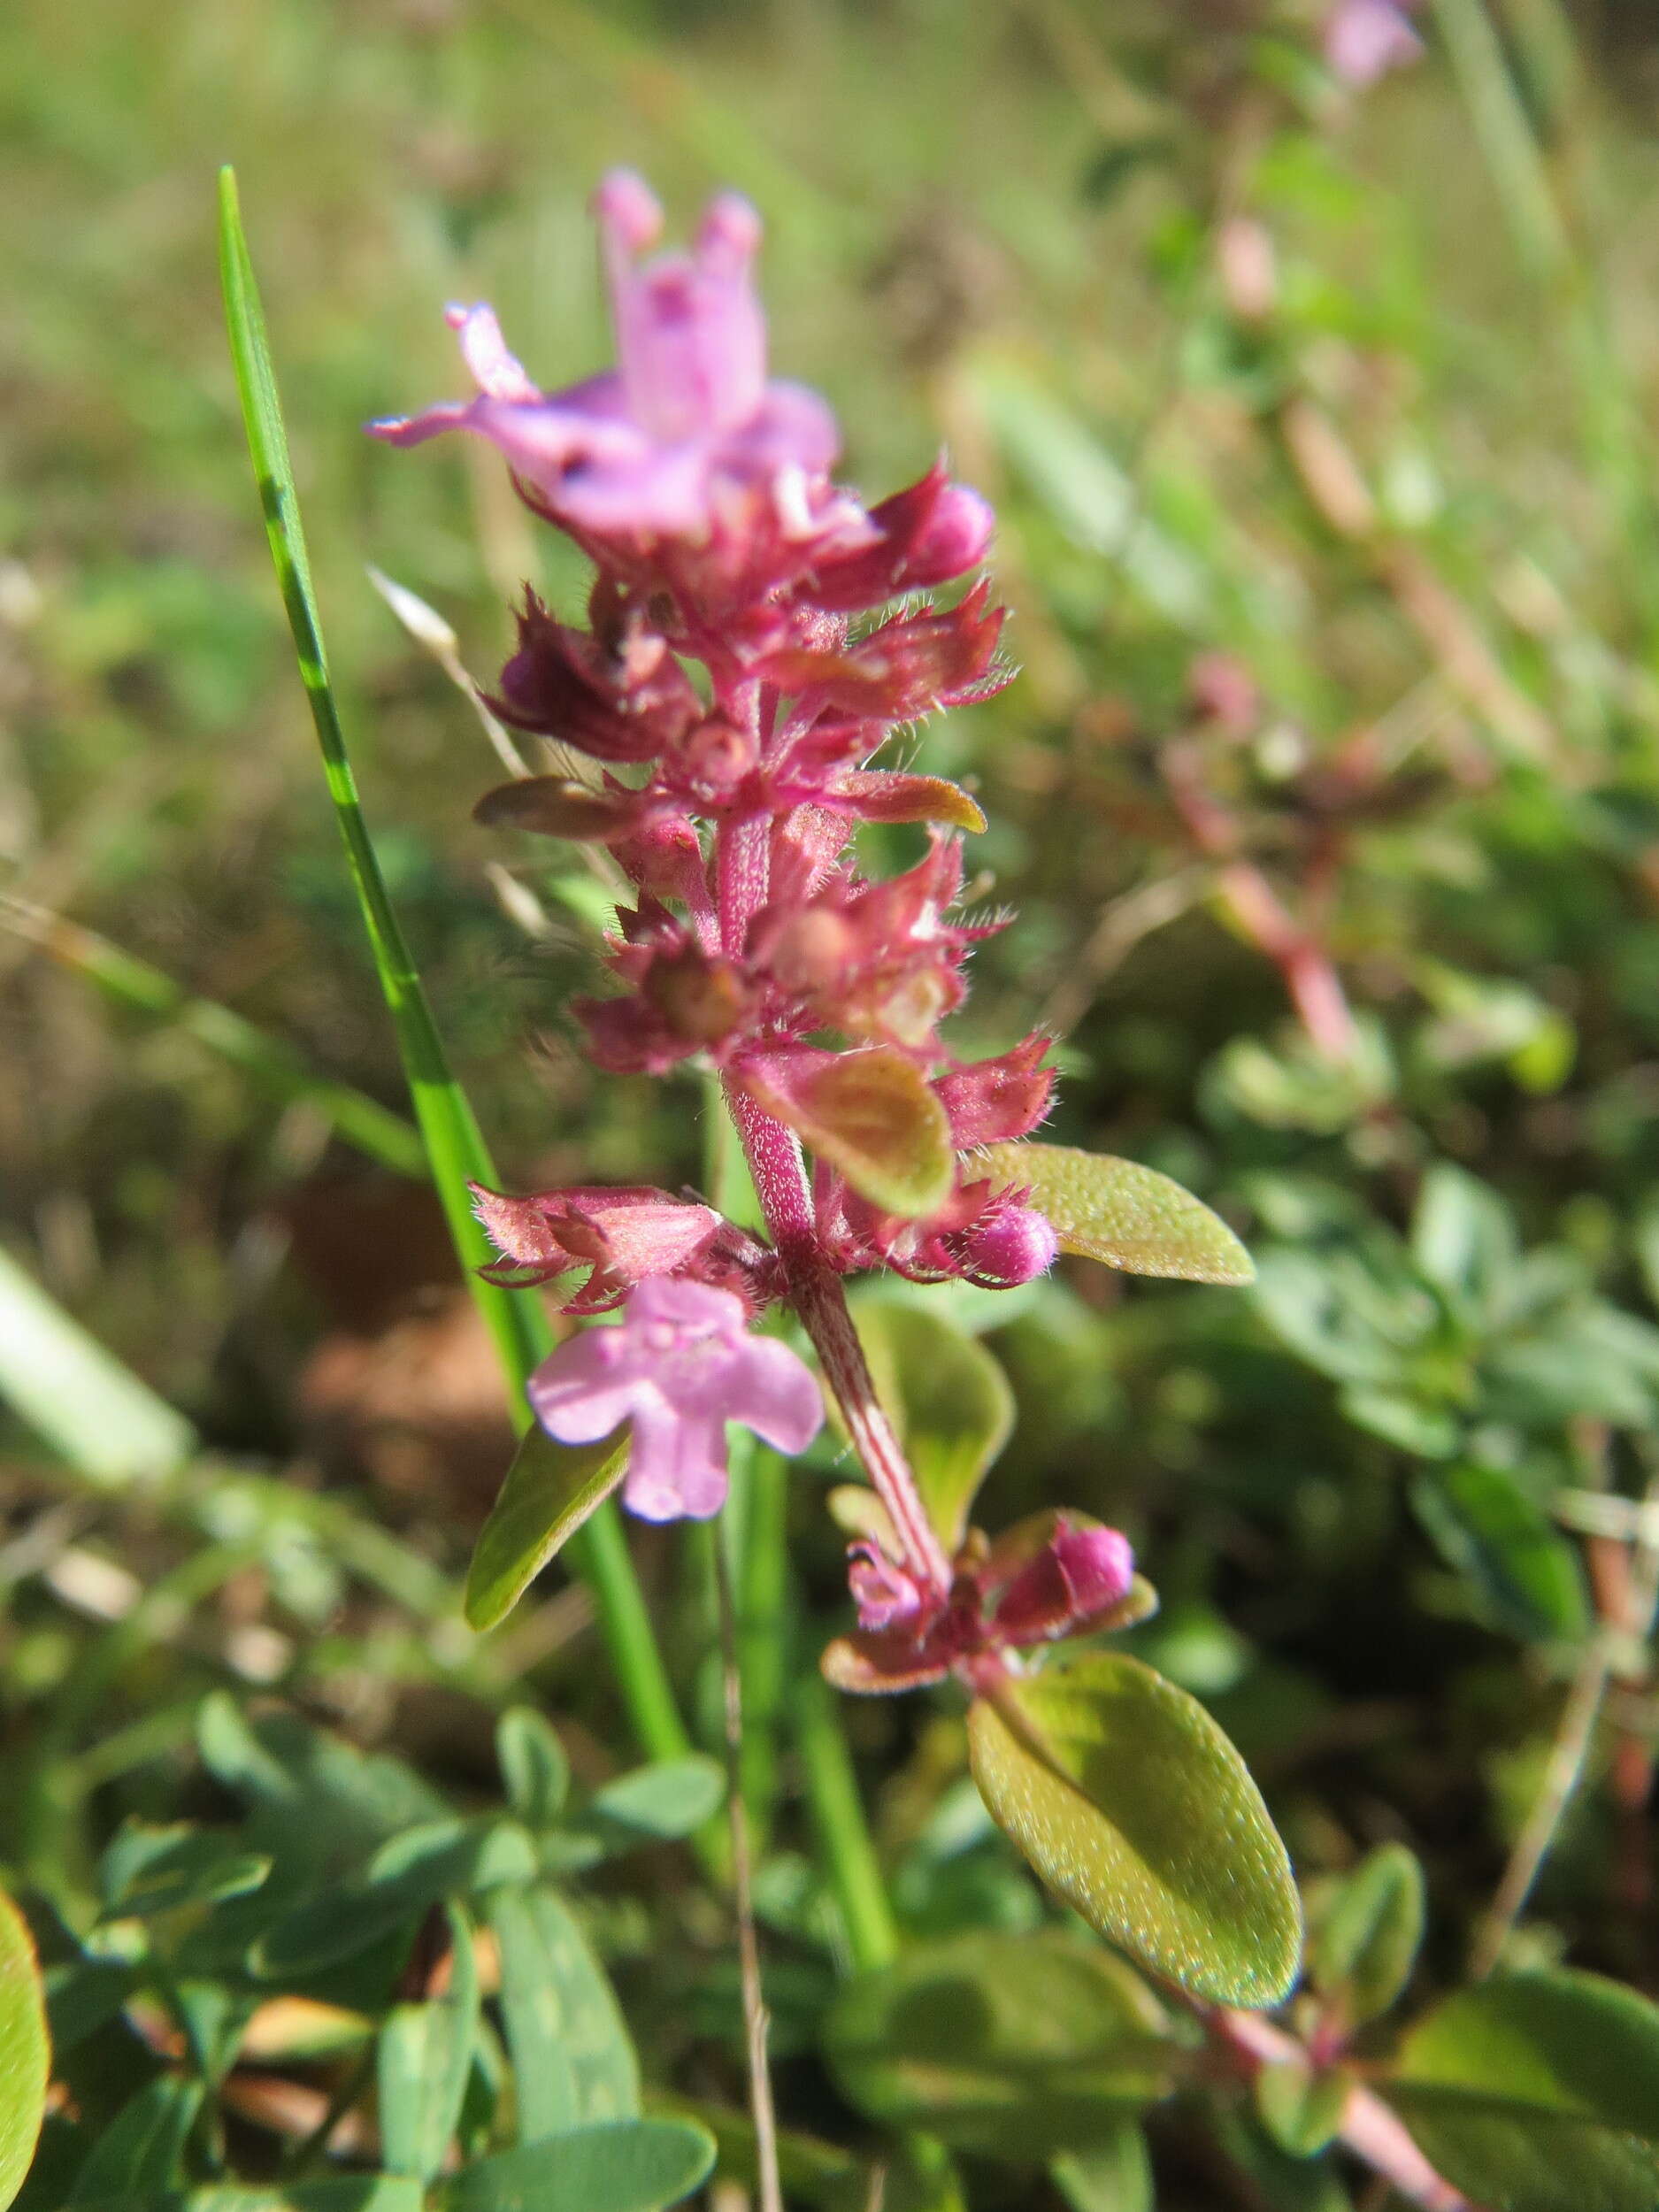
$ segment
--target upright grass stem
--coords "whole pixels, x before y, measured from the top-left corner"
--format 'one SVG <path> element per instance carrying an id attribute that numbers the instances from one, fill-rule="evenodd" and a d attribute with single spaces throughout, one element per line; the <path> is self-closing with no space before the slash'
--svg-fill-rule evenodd
<path id="1" fill-rule="evenodd" d="M 349 868 L 397 1039 L 415 1114 L 460 1263 L 506 1375 L 516 1421 L 528 1426 L 525 1386 L 531 1371 L 551 1348 L 551 1333 L 538 1297 L 484 1282 L 475 1271 L 495 1256 L 472 1211 L 467 1184 L 496 1182 L 493 1164 L 468 1101 L 450 1071 L 414 963 L 381 875 L 362 808 L 328 668 L 260 303 L 242 227 L 234 173 L 227 166 L 219 179 L 221 269 L 231 343 L 248 439 L 273 559 Z M 635 1736 L 652 1757 L 677 1756 L 689 1743 L 615 1509 L 607 1505 L 593 1517 L 570 1550 L 591 1590 Z"/>

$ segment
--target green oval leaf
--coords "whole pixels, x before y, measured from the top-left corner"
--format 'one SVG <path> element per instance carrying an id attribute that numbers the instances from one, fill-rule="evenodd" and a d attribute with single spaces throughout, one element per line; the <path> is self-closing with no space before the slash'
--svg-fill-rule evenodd
<path id="1" fill-rule="evenodd" d="M 837 1055 L 769 1055 L 749 1061 L 736 1077 L 757 1103 L 794 1129 L 814 1153 L 841 1172 L 856 1191 L 884 1210 L 911 1219 L 936 1212 L 954 1187 L 955 1156 L 945 1109 L 916 1064 L 891 1047 L 879 1046 Z"/>
<path id="2" fill-rule="evenodd" d="M 925 1508 L 948 1555 L 954 1555 L 965 1537 L 970 1512 L 980 1484 L 1007 1440 L 1015 1418 L 1012 1394 L 1002 1367 L 984 1345 L 933 1310 L 910 1302 L 877 1296 L 859 1301 L 856 1320 L 879 1395 L 910 1458 Z"/>
<path id="3" fill-rule="evenodd" d="M 591 1800 L 587 1816 L 608 1828 L 620 1827 L 641 1839 L 672 1840 L 691 1834 L 718 1810 L 726 1795 L 726 1774 L 718 1762 L 704 1754 L 691 1754 L 682 1758 L 652 1763 L 626 1773 L 603 1786 Z"/>
<path id="4" fill-rule="evenodd" d="M 1107 2145 L 1115 2139 L 1126 2113 L 1170 2093 L 1177 2047 L 1169 2016 L 1154 1994 L 1124 1962 L 1056 1932 L 1019 1936 L 980 1932 L 919 1947 L 887 1970 L 860 1978 L 838 1999 L 826 2024 L 826 2055 L 842 2093 L 864 2113 L 892 2127 L 922 2129 L 959 2148 L 1028 2166 L 1060 2151 Z"/>
<path id="5" fill-rule="evenodd" d="M 556 2157 L 542 2145 L 525 2146 L 475 2162 L 430 2193 L 433 2212 L 657 2212 L 681 2200 L 702 2184 L 713 2165 L 715 2145 L 706 2129 L 680 2119 L 647 2119 L 572 2130 L 558 2138 Z"/>
<path id="6" fill-rule="evenodd" d="M 582 1930 L 556 1891 L 541 1886 L 495 1892 L 488 1908 L 501 1954 L 503 2020 L 515 2069 L 520 2140 L 528 2143 L 587 2125 L 636 2118 L 640 2101 L 639 2066 L 612 1989 Z"/>
<path id="7" fill-rule="evenodd" d="M 509 1802 L 516 1815 L 533 1831 L 556 1826 L 567 1796 L 570 1765 L 560 1738 L 551 1724 L 532 1707 L 521 1706 L 511 1709 L 497 1721 L 495 1747 Z"/>
<path id="8" fill-rule="evenodd" d="M 1214 1212 L 1169 1177 L 1132 1161 L 1071 1148 L 1025 1141 L 988 1145 L 972 1156 L 973 1172 L 1032 1188 L 1033 1204 L 1049 1218 L 1063 1249 L 1132 1273 L 1235 1286 L 1253 1281 L 1255 1267 L 1240 1240 Z"/>
<path id="9" fill-rule="evenodd" d="M 452 1906 L 445 1911 L 450 1943 L 450 1978 L 446 1993 L 430 2002 L 395 2006 L 381 2029 L 377 2052 L 378 2108 L 385 2163 L 393 2172 L 426 2182 L 440 2170 L 458 2124 L 480 2024 L 480 1989 L 472 1930 L 465 1916 Z"/>
<path id="10" fill-rule="evenodd" d="M 1492 2212 L 1649 2212 L 1659 2199 L 1659 2009 L 1627 1988 L 1588 1973 L 1550 1970 L 1505 1976 L 1456 1993 L 1434 2009 L 1407 2039 L 1386 2092 L 1426 2154 L 1446 2177 Z"/>
<path id="11" fill-rule="evenodd" d="M 1420 1473 L 1409 1486 L 1412 1507 L 1443 1558 L 1468 1579 L 1487 1624 L 1523 1639 L 1575 1638 L 1584 1633 L 1587 1611 L 1581 1573 L 1574 1548 L 1507 1472 L 1472 1463 L 1463 1462 Z"/>
<path id="12" fill-rule="evenodd" d="M 1347 2024 L 1359 2024 L 1386 2012 L 1404 1989 L 1423 1938 L 1425 1915 L 1425 1880 L 1419 1862 L 1404 1844 L 1388 1843 L 1376 1848 L 1333 1890 L 1309 1946 L 1309 1977 L 1320 1995 L 1335 2003 Z"/>
<path id="13" fill-rule="evenodd" d="M 1094 1655 L 1004 1686 L 995 1701 L 977 1700 L 969 1715 L 971 1765 L 988 1809 L 1046 1882 L 1102 1932 L 1150 1968 L 1200 1998 L 1248 2007 L 1271 2006 L 1288 1993 L 1298 1971 L 1301 1908 L 1286 1850 L 1239 1753 L 1197 1701 L 1138 1662 L 1118 1655 Z"/>
<path id="14" fill-rule="evenodd" d="M 560 1445 L 537 1425 L 527 1430 L 476 1544 L 467 1575 L 464 1608 L 468 1624 L 480 1632 L 496 1625 L 514 1608 L 533 1580 L 621 1482 L 628 1463 L 627 1434 L 575 1448 Z"/>
<path id="15" fill-rule="evenodd" d="M 50 2050 L 42 1985 L 35 1948 L 27 1926 L 10 1899 L 0 1893 L 0 2208 L 12 2203 L 29 2170 L 42 2123 L 50 2067 Z"/>

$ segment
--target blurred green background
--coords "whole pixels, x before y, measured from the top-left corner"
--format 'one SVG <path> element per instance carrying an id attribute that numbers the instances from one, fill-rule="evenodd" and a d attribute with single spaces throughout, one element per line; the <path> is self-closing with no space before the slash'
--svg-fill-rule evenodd
<path id="1" fill-rule="evenodd" d="M 1659 1385 L 1659 539 L 1651 432 L 1659 365 L 1659 68 L 1643 9 L 1435 0 L 1422 64 L 1355 95 L 1319 67 L 1313 7 L 906 0 L 587 7 L 550 0 L 241 0 L 240 5 L 13 0 L 0 19 L 0 1036 L 5 1248 L 51 1298 L 238 1462 L 344 1492 L 451 1578 L 505 1455 L 496 1385 L 426 1200 L 342 1141 L 317 1087 L 234 1065 L 212 1002 L 329 1077 L 402 1110 L 397 1060 L 339 856 L 260 536 L 219 318 L 212 172 L 234 160 L 271 323 L 322 601 L 371 822 L 449 1046 L 507 1176 L 695 1181 L 704 1142 L 697 1086 L 595 1079 L 560 1010 L 593 974 L 593 897 L 574 862 L 511 849 L 467 819 L 495 767 L 470 707 L 366 580 L 372 563 L 439 611 L 488 681 L 523 577 L 577 606 L 578 566 L 517 510 L 494 463 L 451 444 L 398 457 L 359 426 L 463 388 L 442 303 L 487 296 L 534 375 L 557 386 L 607 356 L 585 196 L 614 162 L 645 169 L 682 228 L 719 183 L 760 205 L 775 366 L 826 391 L 843 420 L 848 477 L 874 495 L 918 474 L 939 446 L 995 501 L 1018 684 L 922 734 L 927 764 L 972 780 L 989 818 L 978 894 L 1020 914 L 983 955 L 964 1035 L 997 1048 L 1043 1018 L 1064 1036 L 1059 1139 L 1132 1154 L 1182 1177 L 1278 1259 L 1259 1297 L 1066 1276 L 994 1317 L 1023 1412 L 994 1509 L 1069 1500 L 1130 1526 L 1167 1599 L 1144 1648 L 1225 1715 L 1308 1866 L 1402 1832 L 1430 1858 L 1453 1929 L 1480 1910 L 1532 1793 L 1604 1583 L 1579 1563 L 1586 1494 L 1639 1494 Z M 571 1611 L 489 1666 L 426 1636 L 419 1581 L 363 1614 L 268 1567 L 215 1594 L 198 1637 L 112 1686 L 101 1723 L 129 1731 L 75 1815 L 88 1838 L 176 1786 L 157 1714 L 185 1714 L 250 1621 L 288 1639 L 262 1678 L 466 1771 L 469 1697 L 498 1697 L 517 1670 L 605 1724 Z M 1622 1690 L 1624 1783 L 1588 1793 L 1536 1939 L 1642 1981 L 1656 1966 L 1641 1761 L 1653 1712 L 1640 1647 Z M 70 1579 L 20 1596 L 0 1630 L 7 1742 L 27 1768 L 96 1605 Z M 150 1573 L 189 1551 L 140 1501 L 96 1502 L 20 1421 L 9 1433 L 0 1505 L 18 1520 L 67 1497 L 77 1543 Z M 913 1840 L 961 1756 L 950 1722 L 886 1707 L 853 1715 L 895 1853 Z M 1313 1048 L 1226 873 L 1248 869 L 1340 977 L 1360 1026 L 1345 1057 Z M 806 1486 L 797 1552 L 826 1609 L 837 1601 L 836 1545 Z M 645 1567 L 694 1660 L 709 1625 L 655 1541 Z M 150 967 L 123 975 L 64 916 Z M 8 1848 L 66 1848 L 57 1814 Z M 1224 808 L 1210 841 L 1194 831 L 1194 787 Z"/>

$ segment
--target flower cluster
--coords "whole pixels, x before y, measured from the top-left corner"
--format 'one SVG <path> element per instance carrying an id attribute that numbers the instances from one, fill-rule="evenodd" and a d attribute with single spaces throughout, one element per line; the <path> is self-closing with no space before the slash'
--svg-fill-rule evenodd
<path id="1" fill-rule="evenodd" d="M 634 887 L 606 954 L 616 992 L 576 1006 L 594 1060 L 614 1073 L 659 1075 L 691 1059 L 718 1071 L 754 1175 L 771 1241 L 752 1237 L 698 1201 L 648 1187 L 476 1194 L 503 1281 L 560 1284 L 572 1314 L 624 1310 L 621 1326 L 582 1333 L 552 1355 L 531 1393 L 544 1425 L 569 1442 L 634 1424 L 627 1503 L 652 1517 L 715 1511 L 725 1492 L 725 1420 L 742 1420 L 783 1448 L 802 1449 L 818 1424 L 779 1341 L 741 1337 L 742 1325 L 780 1300 L 801 1317 L 887 1510 L 891 1548 L 860 1552 L 852 1571 L 866 1632 L 921 1642 L 923 1675 L 1094 1616 L 1102 1570 L 1068 1526 L 1022 1578 L 987 1565 L 967 1583 L 929 1527 L 870 1384 L 837 1279 L 866 1269 L 1010 1287 L 1050 1266 L 1057 1237 L 1025 1188 L 974 1167 L 978 1148 L 1028 1136 L 1048 1112 L 1053 1079 L 1041 1034 L 977 1063 L 953 1055 L 941 1027 L 964 1000 L 968 954 L 996 926 L 963 915 L 961 833 L 984 826 L 967 791 L 879 758 L 897 735 L 937 710 L 990 696 L 1010 678 L 999 650 L 1003 616 L 982 579 L 941 600 L 982 564 L 993 526 L 989 507 L 939 466 L 871 508 L 833 480 L 839 432 L 821 398 L 767 374 L 764 326 L 751 284 L 759 221 L 741 200 L 715 200 L 689 252 L 642 258 L 660 234 L 660 210 L 637 177 L 615 173 L 596 195 L 619 365 L 563 392 L 543 394 L 508 350 L 488 306 L 449 310 L 478 396 L 372 427 L 396 446 L 461 428 L 497 447 L 527 505 L 580 545 L 596 571 L 583 627 L 565 622 L 528 593 L 491 706 L 513 728 L 557 742 L 561 768 L 501 787 L 479 803 L 480 820 L 607 846 Z M 861 873 L 851 840 L 866 822 L 926 825 L 925 856 L 886 881 Z M 1048 1614 L 1026 1580 L 1074 1572 L 1080 1594 Z M 876 1622 L 883 1576 L 894 1578 L 895 1613 Z"/>

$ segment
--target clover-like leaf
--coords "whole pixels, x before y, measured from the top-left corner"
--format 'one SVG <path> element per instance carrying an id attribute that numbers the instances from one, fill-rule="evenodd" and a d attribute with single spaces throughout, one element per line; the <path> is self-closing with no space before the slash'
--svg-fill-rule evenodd
<path id="1" fill-rule="evenodd" d="M 812 1151 L 843 1174 L 855 1191 L 884 1211 L 911 1219 L 935 1212 L 952 1189 L 956 1164 L 945 1110 L 916 1064 L 894 1048 L 879 1046 L 840 1054 L 800 1052 L 769 1054 L 744 1063 L 736 1079 L 757 1104 L 792 1127 Z"/>
<path id="2" fill-rule="evenodd" d="M 1239 1238 L 1213 1211 L 1171 1179 L 1133 1161 L 1066 1147 L 1022 1141 L 988 1145 L 972 1156 L 973 1173 L 1032 1189 L 1032 1202 L 1053 1224 L 1062 1248 L 1127 1272 L 1233 1286 L 1252 1282 L 1256 1270 Z"/>
<path id="3" fill-rule="evenodd" d="M 475 1547 L 467 1576 L 464 1611 L 469 1625 L 480 1632 L 495 1626 L 512 1609 L 535 1577 L 620 1483 L 628 1467 L 627 1433 L 585 1446 L 564 1447 L 536 1425 L 526 1432 Z"/>
<path id="4" fill-rule="evenodd" d="M 1289 1993 L 1300 1962 L 1301 1909 L 1286 1853 L 1240 1755 L 1198 1701 L 1140 1663 L 1118 1655 L 1094 1655 L 1010 1683 L 972 1707 L 969 1721 L 972 1770 L 992 1815 L 1048 1884 L 1099 1931 L 1146 1965 L 1199 1998 L 1247 2007 L 1271 2006 Z"/>

